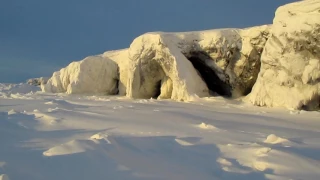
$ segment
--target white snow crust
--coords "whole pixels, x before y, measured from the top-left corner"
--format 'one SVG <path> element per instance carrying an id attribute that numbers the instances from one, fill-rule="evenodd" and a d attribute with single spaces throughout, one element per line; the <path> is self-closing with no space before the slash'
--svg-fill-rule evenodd
<path id="1" fill-rule="evenodd" d="M 149 99 L 137 100 L 115 96 L 70 95 L 37 92 L 33 93 L 21 93 L 19 98 L 9 97 L 0 97 L 0 178 L 20 180 L 95 179 L 147 180 L 174 179 L 192 180 L 199 179 L 219 179 L 224 180 L 245 179 L 260 180 L 299 179 L 318 180 L 320 175 L 320 112 L 263 108 L 243 103 L 238 100 L 228 100 L 219 97 L 203 98 L 193 102 L 183 103 L 170 100 L 159 100 Z M 2 89 L 10 89 L 9 85 L 1 84 Z"/>

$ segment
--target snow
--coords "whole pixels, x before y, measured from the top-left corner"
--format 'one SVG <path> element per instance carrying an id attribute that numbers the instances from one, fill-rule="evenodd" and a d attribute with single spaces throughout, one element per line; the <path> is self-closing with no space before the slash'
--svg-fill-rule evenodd
<path id="1" fill-rule="evenodd" d="M 202 123 L 198 125 L 199 128 L 204 129 L 218 129 L 212 125 L 208 124 L 202 122 Z"/>
<path id="2" fill-rule="evenodd" d="M 53 74 L 46 84 L 41 82 L 41 88 L 26 84 L 0 84 L 0 180 L 17 179 L 29 180 L 84 179 L 158 180 L 163 179 L 219 179 L 224 180 L 243 179 L 262 180 L 299 179 L 318 180 L 320 176 L 320 111 L 307 111 L 320 108 L 320 48 L 317 40 L 320 30 L 320 0 L 306 0 L 283 6 L 278 9 L 272 26 L 262 26 L 243 29 L 223 29 L 193 32 L 175 33 L 154 32 L 141 35 L 134 40 L 128 49 L 110 51 L 75 62 Z M 226 99 L 220 96 L 206 97 L 216 93 L 235 98 L 246 95 L 254 84 L 252 91 L 245 99 Z M 259 106 L 276 107 L 271 109 Z"/>
<path id="3" fill-rule="evenodd" d="M 38 91 L 33 93 L 21 93 L 19 98 L 4 96 L 0 97 L 0 178 L 32 180 L 79 179 L 182 179 L 186 180 L 203 179 L 223 179 L 227 180 L 238 179 L 299 179 L 318 180 L 320 173 L 320 112 L 315 111 L 311 112 L 306 111 L 259 107 L 236 100 L 228 100 L 220 97 L 200 98 L 192 102 L 178 102 L 170 100 L 143 99 L 137 100 L 116 96 L 50 94 Z M 19 87 L 23 89 L 25 85 L 7 85 L 1 84 L 2 90 L 6 91 L 12 87 Z M 25 90 L 15 89 L 20 92 Z"/>
<path id="4" fill-rule="evenodd" d="M 209 56 L 202 59 L 207 66 L 215 71 L 224 84 L 232 86 L 225 91 L 230 91 L 231 94 L 236 97 L 243 94 L 247 89 L 252 87 L 258 72 L 259 71 L 252 72 L 247 68 L 256 69 L 260 68 L 259 59 L 259 52 L 263 47 L 267 37 L 269 26 L 262 26 L 245 29 L 222 29 L 193 32 L 173 33 L 157 32 L 144 34 L 134 40 L 129 49 L 130 69 L 131 73 L 129 76 L 128 89 L 127 93 L 129 97 L 138 98 L 149 98 L 154 96 L 155 88 L 158 82 L 161 81 L 161 89 L 160 98 L 164 98 L 172 97 L 170 99 L 187 101 L 199 97 L 209 96 L 209 90 L 203 78 L 199 74 L 200 69 L 197 71 L 188 58 L 203 54 Z M 168 79 L 171 84 L 166 84 Z"/>
<path id="5" fill-rule="evenodd" d="M 260 106 L 279 107 L 284 107 L 292 109 L 305 109 L 310 110 L 319 109 L 320 105 L 320 45 L 318 40 L 320 28 L 320 1 L 316 0 L 306 0 L 286 5 L 278 8 L 274 19 L 271 31 L 271 36 L 268 40 L 264 49 L 261 59 L 261 70 L 251 93 L 248 98 L 248 101 Z"/>
<path id="6" fill-rule="evenodd" d="M 20 94 L 30 93 L 31 94 L 35 92 L 40 90 L 40 88 L 32 85 L 22 83 L 18 84 L 14 84 L 0 83 L 0 97 L 11 98 L 28 98 L 26 97 L 20 96 Z"/>
<path id="7" fill-rule="evenodd" d="M 206 79 L 199 74 L 206 70 L 195 69 L 194 65 L 190 62 L 190 58 L 200 58 L 201 63 L 205 64 L 208 68 L 216 72 L 217 78 L 211 77 L 210 81 L 219 80 L 227 94 L 236 97 L 243 95 L 252 87 L 258 74 L 260 54 L 268 36 L 269 26 L 263 26 L 255 27 L 244 29 L 223 29 L 193 32 L 175 33 L 169 33 L 159 32 L 147 33 L 136 38 L 132 43 L 128 49 L 106 52 L 101 55 L 88 57 L 81 61 L 72 63 L 58 72 L 55 72 L 46 85 L 42 85 L 43 92 L 65 92 L 69 94 L 82 93 L 86 94 L 91 93 L 96 94 L 100 93 L 111 94 L 117 94 L 116 91 L 119 90 L 119 95 L 126 96 L 133 98 L 148 98 L 170 99 L 186 101 L 201 97 L 209 96 L 209 91 Z"/>
<path id="8" fill-rule="evenodd" d="M 273 144 L 279 144 L 281 143 L 288 142 L 288 140 L 277 136 L 273 134 L 270 134 L 264 142 L 266 143 Z"/>
<path id="9" fill-rule="evenodd" d="M 69 94 L 85 93 L 106 94 L 116 94 L 118 90 L 118 81 L 119 77 L 118 72 L 118 65 L 113 61 L 101 55 L 94 56 L 88 57 L 81 61 L 77 62 L 73 62 L 66 67 L 57 72 L 54 73 L 52 77 L 48 80 L 47 84 L 42 84 L 41 87 L 43 91 L 56 93 L 60 93 L 65 92 Z"/>
<path id="10" fill-rule="evenodd" d="M 35 78 L 29 79 L 27 80 L 27 84 L 36 86 L 40 86 L 42 84 L 46 84 L 49 78 L 45 77 L 41 77 L 39 78 Z"/>
<path id="11" fill-rule="evenodd" d="M 0 180 L 9 180 L 9 178 L 6 174 L 2 174 L 1 176 L 0 174 Z"/>

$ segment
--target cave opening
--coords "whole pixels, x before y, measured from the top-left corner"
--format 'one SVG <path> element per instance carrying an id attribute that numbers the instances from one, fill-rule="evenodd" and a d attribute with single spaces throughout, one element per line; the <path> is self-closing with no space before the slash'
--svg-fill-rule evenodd
<path id="1" fill-rule="evenodd" d="M 156 83 L 154 89 L 155 90 L 153 95 L 152 98 L 155 99 L 156 99 L 160 96 L 161 92 L 161 80 L 157 82 Z"/>
<path id="2" fill-rule="evenodd" d="M 119 83 L 120 83 L 119 79 L 113 79 L 114 83 L 114 87 L 112 88 L 110 88 L 112 89 L 106 92 L 108 95 L 118 95 L 119 93 Z"/>
<path id="3" fill-rule="evenodd" d="M 114 92 L 114 95 L 119 95 L 119 88 L 120 80 L 119 79 L 115 79 L 115 84 L 116 84 Z"/>
<path id="4" fill-rule="evenodd" d="M 207 65 L 205 63 L 199 56 L 192 56 L 187 58 L 198 72 L 198 73 L 203 80 L 204 81 L 211 92 L 210 94 L 213 95 L 212 92 L 214 92 L 222 96 L 227 97 L 231 97 L 232 95 L 230 86 L 221 80 L 220 79 L 213 69 L 212 69 Z"/>
<path id="5" fill-rule="evenodd" d="M 320 111 L 320 95 L 315 96 L 314 98 L 312 98 L 303 105 L 301 107 L 302 110 L 309 111 Z"/>

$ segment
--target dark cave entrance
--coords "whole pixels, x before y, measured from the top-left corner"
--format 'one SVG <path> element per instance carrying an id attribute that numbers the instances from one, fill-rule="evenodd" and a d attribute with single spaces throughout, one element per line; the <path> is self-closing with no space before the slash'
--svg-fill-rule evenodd
<path id="1" fill-rule="evenodd" d="M 198 72 L 201 77 L 206 84 L 210 91 L 215 92 L 220 95 L 226 97 L 231 97 L 232 95 L 230 86 L 221 80 L 220 79 L 217 75 L 214 70 L 207 66 L 203 60 L 197 56 L 190 56 L 192 57 L 188 57 L 188 59 L 192 64 L 194 67 Z"/>
<path id="2" fill-rule="evenodd" d="M 106 93 L 108 95 L 118 95 L 119 93 L 119 83 L 120 83 L 119 79 L 113 79 L 114 83 L 115 84 L 113 88 L 109 90 L 106 90 L 105 94 Z"/>
<path id="3" fill-rule="evenodd" d="M 317 96 L 316 96 L 307 102 L 303 105 L 301 107 L 302 110 L 309 111 L 320 111 L 320 95 L 319 95 Z"/>
<path id="4" fill-rule="evenodd" d="M 155 99 L 156 99 L 160 96 L 161 92 L 161 80 L 157 82 L 156 82 L 155 86 L 155 90 L 153 95 L 152 98 Z"/>

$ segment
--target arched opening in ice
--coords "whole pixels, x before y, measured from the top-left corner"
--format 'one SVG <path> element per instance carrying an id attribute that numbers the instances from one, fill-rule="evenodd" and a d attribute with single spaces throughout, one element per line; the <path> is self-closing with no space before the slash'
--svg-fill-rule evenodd
<path id="1" fill-rule="evenodd" d="M 311 111 L 320 110 L 320 96 L 317 96 L 317 95 L 313 97 L 303 105 L 301 107 L 302 110 Z"/>
<path id="2" fill-rule="evenodd" d="M 153 99 L 157 99 L 159 97 L 161 93 L 161 80 L 155 83 L 154 92 L 152 97 Z"/>
<path id="3" fill-rule="evenodd" d="M 192 64 L 199 74 L 211 92 L 212 96 L 215 93 L 225 97 L 230 97 L 232 96 L 231 89 L 227 84 L 220 79 L 216 73 L 212 68 L 205 64 L 204 60 L 199 57 L 200 56 L 193 55 L 189 57 L 188 58 L 188 59 Z"/>
<path id="4" fill-rule="evenodd" d="M 118 79 L 114 79 L 115 83 L 114 82 L 115 86 L 111 93 L 109 94 L 112 95 L 119 95 L 119 86 L 120 80 Z"/>

